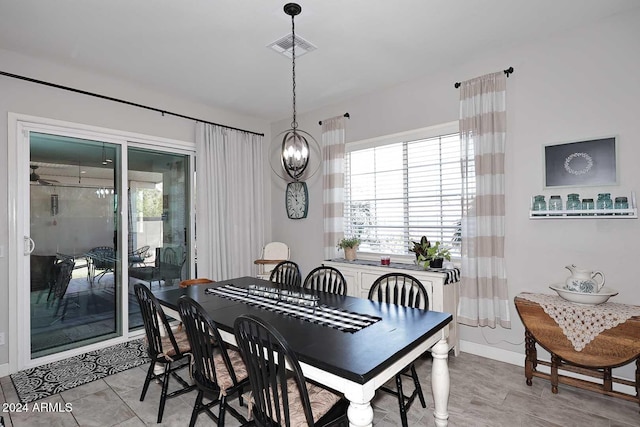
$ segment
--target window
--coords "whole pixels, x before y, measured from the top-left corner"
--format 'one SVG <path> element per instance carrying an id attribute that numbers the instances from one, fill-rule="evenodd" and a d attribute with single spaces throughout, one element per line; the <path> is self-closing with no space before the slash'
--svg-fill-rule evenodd
<path id="1" fill-rule="evenodd" d="M 456 123 L 378 139 L 348 144 L 345 165 L 345 235 L 361 238 L 360 250 L 364 252 L 410 255 L 409 249 L 411 241 L 419 241 L 424 234 L 432 242 L 439 241 L 450 248 L 453 256 L 460 256 L 460 222 L 462 209 L 461 192 L 462 187 L 460 153 L 460 140 Z"/>

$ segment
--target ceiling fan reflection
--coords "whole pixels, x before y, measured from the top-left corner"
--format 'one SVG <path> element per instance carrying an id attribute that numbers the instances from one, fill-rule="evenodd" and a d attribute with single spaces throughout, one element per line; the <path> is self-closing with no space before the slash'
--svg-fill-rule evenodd
<path id="1" fill-rule="evenodd" d="M 30 182 L 40 185 L 55 185 L 53 184 L 60 182 L 55 180 L 50 180 L 40 179 L 40 175 L 36 174 L 36 170 L 40 167 L 36 165 L 30 165 L 30 167 L 32 171 L 30 175 Z"/>

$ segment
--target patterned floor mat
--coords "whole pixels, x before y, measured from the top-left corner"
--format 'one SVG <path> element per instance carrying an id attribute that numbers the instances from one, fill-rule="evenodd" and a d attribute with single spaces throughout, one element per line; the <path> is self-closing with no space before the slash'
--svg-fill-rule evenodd
<path id="1" fill-rule="evenodd" d="M 12 380 L 22 404 L 32 402 L 61 392 L 149 362 L 144 341 L 140 339 L 116 345 L 100 350 L 94 351 L 34 368 L 27 369 L 11 375 Z"/>

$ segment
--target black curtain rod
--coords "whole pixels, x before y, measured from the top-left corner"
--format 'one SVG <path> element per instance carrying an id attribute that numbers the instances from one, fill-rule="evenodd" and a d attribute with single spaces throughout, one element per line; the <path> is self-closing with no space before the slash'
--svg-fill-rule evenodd
<path id="1" fill-rule="evenodd" d="M 513 67 L 509 67 L 508 69 L 503 70 L 503 71 L 506 75 L 507 78 L 510 77 L 508 76 L 514 72 L 514 68 Z M 460 87 L 461 83 L 460 82 L 456 82 L 454 85 L 454 86 L 456 89 Z"/>
<path id="2" fill-rule="evenodd" d="M 2 75 L 26 81 L 69 91 L 99 98 L 132 106 L 157 112 L 161 113 L 164 117 L 165 114 L 181 118 L 223 127 L 228 129 L 232 129 L 257 135 L 264 136 L 264 134 L 237 128 L 208 121 L 184 115 L 163 110 L 157 108 L 135 103 L 128 101 L 103 95 L 52 83 L 6 72 L 0 70 L 0 75 Z"/>
<path id="3" fill-rule="evenodd" d="M 345 113 L 344 113 L 343 117 L 350 118 L 350 114 L 347 112 Z M 322 125 L 322 121 L 319 121 L 319 125 Z"/>

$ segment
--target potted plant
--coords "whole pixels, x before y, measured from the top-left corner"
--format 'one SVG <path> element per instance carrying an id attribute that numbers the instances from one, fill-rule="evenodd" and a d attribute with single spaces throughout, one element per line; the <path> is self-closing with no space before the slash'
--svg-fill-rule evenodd
<path id="1" fill-rule="evenodd" d="M 356 259 L 356 252 L 358 247 L 360 243 L 360 239 L 356 237 L 344 237 L 338 242 L 337 247 L 339 249 L 343 249 L 345 253 L 345 260 L 352 261 Z"/>
<path id="2" fill-rule="evenodd" d="M 415 245 L 408 250 L 416 254 L 416 264 L 423 266 L 425 269 L 430 268 L 442 268 L 444 258 L 450 261 L 451 257 L 449 248 L 437 241 L 432 245 L 424 235 L 419 242 L 411 242 Z"/>
<path id="3" fill-rule="evenodd" d="M 451 257 L 449 248 L 438 241 L 436 241 L 433 246 L 429 248 L 427 252 L 429 259 L 429 268 L 442 268 L 444 259 L 450 261 Z"/>
<path id="4" fill-rule="evenodd" d="M 416 261 L 419 261 L 420 256 L 423 256 L 423 258 L 427 258 L 427 252 L 431 245 L 426 236 L 422 236 L 419 242 L 412 241 L 413 247 L 408 248 L 410 252 L 414 252 L 416 257 Z"/>

